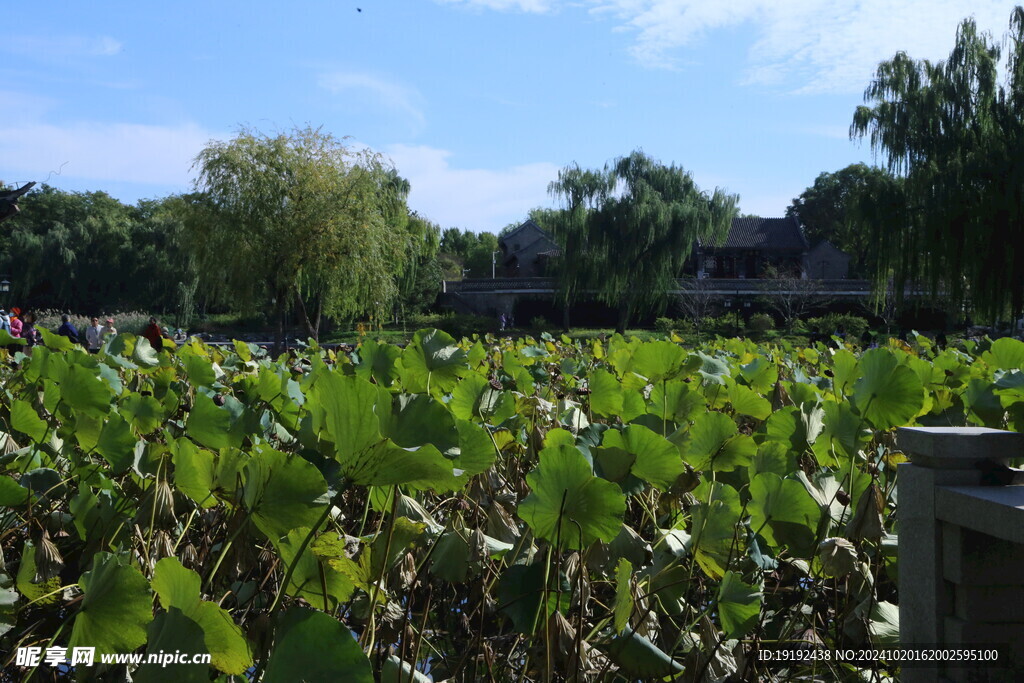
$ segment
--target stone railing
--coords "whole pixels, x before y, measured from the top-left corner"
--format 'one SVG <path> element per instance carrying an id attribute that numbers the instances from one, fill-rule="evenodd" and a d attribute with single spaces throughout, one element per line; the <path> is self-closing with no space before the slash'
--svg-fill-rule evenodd
<path id="1" fill-rule="evenodd" d="M 999 665 L 904 667 L 900 680 L 910 683 L 921 681 L 1014 681 L 1024 669 L 1024 485 L 1024 472 L 1007 467 L 1010 459 L 1024 456 L 1024 434 L 981 428 L 900 428 L 897 443 L 911 461 L 898 466 L 898 502 L 900 642 L 907 645 L 941 645 L 945 647 L 1001 647 L 1003 660 Z"/>
<path id="2" fill-rule="evenodd" d="M 558 284 L 556 278 L 518 278 L 505 277 L 490 279 L 485 278 L 444 281 L 444 292 L 478 293 L 500 291 L 513 292 L 557 289 Z M 674 293 L 684 293 L 690 291 L 699 291 L 721 296 L 759 295 L 777 293 L 772 280 L 754 279 L 701 279 L 683 278 L 677 280 L 678 286 Z M 800 293 L 810 296 L 821 295 L 835 295 L 868 296 L 871 292 L 870 282 L 862 280 L 798 280 Z"/>

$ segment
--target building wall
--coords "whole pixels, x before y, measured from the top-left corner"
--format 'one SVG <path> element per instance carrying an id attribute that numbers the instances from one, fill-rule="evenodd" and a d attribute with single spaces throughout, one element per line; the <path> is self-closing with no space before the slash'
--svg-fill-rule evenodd
<path id="1" fill-rule="evenodd" d="M 809 278 L 817 279 L 847 279 L 849 270 L 850 256 L 827 242 L 823 242 L 809 250 L 807 257 Z"/>

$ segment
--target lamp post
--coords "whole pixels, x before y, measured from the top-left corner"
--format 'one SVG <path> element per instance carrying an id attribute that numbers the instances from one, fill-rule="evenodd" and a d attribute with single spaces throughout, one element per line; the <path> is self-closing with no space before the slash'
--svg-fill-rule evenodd
<path id="1" fill-rule="evenodd" d="M 492 279 L 495 279 L 496 275 L 496 254 L 500 252 L 500 250 L 492 252 Z"/>
<path id="2" fill-rule="evenodd" d="M 5 275 L 0 277 L 0 297 L 0 301 L 2 301 L 5 308 L 9 302 L 7 301 L 10 290 L 11 284 L 7 277 L 9 277 Z"/>

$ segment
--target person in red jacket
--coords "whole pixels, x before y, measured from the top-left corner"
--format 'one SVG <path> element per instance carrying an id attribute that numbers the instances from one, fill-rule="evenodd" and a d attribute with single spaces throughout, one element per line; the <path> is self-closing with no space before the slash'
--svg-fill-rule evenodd
<path id="1" fill-rule="evenodd" d="M 163 333 L 155 317 L 150 317 L 148 325 L 143 332 L 142 336 L 148 340 L 153 349 L 160 351 L 163 347 Z"/>

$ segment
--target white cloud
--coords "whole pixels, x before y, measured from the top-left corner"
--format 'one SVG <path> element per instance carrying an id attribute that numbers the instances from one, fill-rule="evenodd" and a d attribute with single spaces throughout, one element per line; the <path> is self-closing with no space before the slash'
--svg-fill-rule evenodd
<path id="1" fill-rule="evenodd" d="M 487 9 L 501 11 L 511 10 L 532 13 L 544 13 L 553 9 L 558 0 L 437 0 L 444 4 L 458 5 L 476 9 Z"/>
<path id="2" fill-rule="evenodd" d="M 393 160 L 400 174 L 411 182 L 409 207 L 444 227 L 457 227 L 480 231 L 496 232 L 509 223 L 524 219 L 531 208 L 550 205 L 547 189 L 548 182 L 556 179 L 559 167 L 549 162 L 538 162 L 501 169 L 470 169 L 453 167 L 450 162 L 452 152 L 427 146 L 393 145 L 385 149 L 386 154 Z"/>
<path id="3" fill-rule="evenodd" d="M 902 49 L 915 58 L 944 59 L 952 46 L 957 25 L 964 17 L 974 16 L 980 28 L 1001 39 L 1007 28 L 1011 11 L 1018 0 L 856 0 L 849 2 L 822 0 L 440 0 L 482 9 L 542 12 L 584 5 L 596 16 L 610 18 L 617 23 L 616 30 L 632 33 L 636 37 L 630 51 L 638 62 L 648 67 L 673 68 L 680 66 L 685 49 L 700 41 L 714 41 L 716 30 L 750 24 L 757 38 L 746 50 L 748 65 L 743 84 L 775 85 L 796 92 L 860 93 L 878 64 Z"/>
<path id="4" fill-rule="evenodd" d="M 145 184 L 187 186 L 193 157 L 216 135 L 191 122 L 171 126 L 122 123 L 76 122 L 64 125 L 23 121 L 11 125 L 0 118 L 0 158 L 4 159 L 5 173 L 12 177 L 44 181 L 51 173 L 87 180 L 131 182 Z"/>
<path id="5" fill-rule="evenodd" d="M 45 61 L 56 59 L 113 56 L 121 52 L 123 47 L 122 43 L 109 36 L 26 36 L 14 35 L 6 36 L 0 48 L 4 51 Z"/>
<path id="6" fill-rule="evenodd" d="M 423 98 L 415 89 L 364 73 L 333 71 L 320 74 L 317 80 L 318 86 L 331 93 L 340 95 L 351 94 L 361 98 L 370 97 L 383 107 L 402 114 L 412 119 L 419 129 L 425 124 L 425 117 L 419 105 Z"/>

